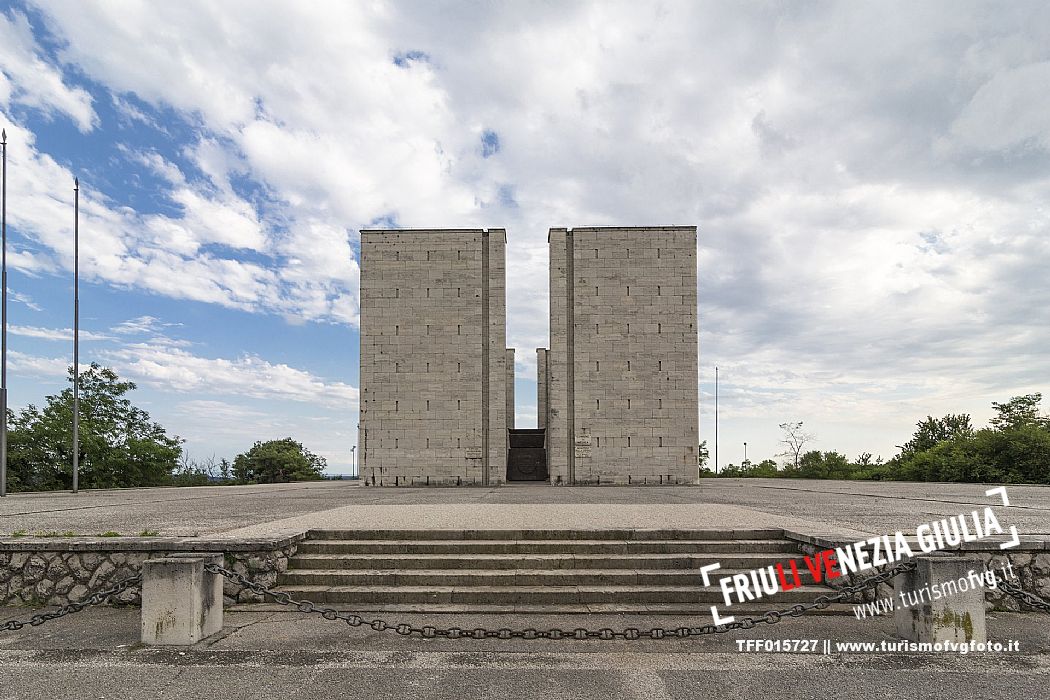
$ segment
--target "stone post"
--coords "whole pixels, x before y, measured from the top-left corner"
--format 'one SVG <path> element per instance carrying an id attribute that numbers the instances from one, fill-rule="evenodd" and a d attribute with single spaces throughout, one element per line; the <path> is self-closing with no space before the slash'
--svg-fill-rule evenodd
<path id="1" fill-rule="evenodd" d="M 984 564 L 977 556 L 920 556 L 915 558 L 917 568 L 894 578 L 894 602 L 896 633 L 903 639 L 918 642 L 984 643 L 987 639 L 985 617 L 983 580 Z M 939 597 L 933 594 L 935 589 L 943 594 Z"/>
<path id="2" fill-rule="evenodd" d="M 205 563 L 223 564 L 222 554 L 178 554 L 163 558 L 151 559 L 144 562 L 142 570 L 141 641 L 148 645 L 192 645 L 220 631 L 223 624 L 223 593 L 222 576 L 204 571 Z"/>

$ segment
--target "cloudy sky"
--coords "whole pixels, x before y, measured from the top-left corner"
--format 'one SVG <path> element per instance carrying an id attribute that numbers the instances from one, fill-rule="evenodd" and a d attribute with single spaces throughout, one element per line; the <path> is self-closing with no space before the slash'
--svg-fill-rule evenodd
<path id="1" fill-rule="evenodd" d="M 349 447 L 357 442 L 358 229 L 369 227 L 505 227 L 508 231 L 508 345 L 518 348 L 518 426 L 535 423 L 534 347 L 547 345 L 547 230 L 550 226 L 692 224 L 700 227 L 701 437 L 713 443 L 714 366 L 720 369 L 720 457 L 723 462 L 778 453 L 779 422 L 803 419 L 822 449 L 892 455 L 926 413 L 970 412 L 979 424 L 988 419 L 991 401 L 1050 388 L 1050 15 L 1046 3 L 436 2 L 109 2 L 0 4 L 0 117 L 9 141 L 10 395 L 17 408 L 59 390 L 70 355 L 73 177 L 81 178 L 82 361 L 107 364 L 139 384 L 138 402 L 186 442 L 193 457 L 233 456 L 256 440 L 292 435 L 327 457 L 334 471 L 349 471 Z"/>

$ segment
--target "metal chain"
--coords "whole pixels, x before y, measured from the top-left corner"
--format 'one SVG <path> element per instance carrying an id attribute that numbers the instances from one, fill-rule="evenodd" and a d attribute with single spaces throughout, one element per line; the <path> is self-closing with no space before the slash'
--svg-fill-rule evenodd
<path id="1" fill-rule="evenodd" d="M 101 604 L 114 595 L 118 595 L 126 590 L 137 586 L 141 583 L 142 575 L 138 574 L 119 581 L 111 587 L 94 593 L 78 602 L 72 602 L 53 611 L 39 613 L 32 616 L 27 620 L 10 620 L 0 624 L 0 632 L 20 630 L 27 625 L 37 626 L 54 619 L 60 618 L 69 614 L 79 612 L 88 607 Z"/>
<path id="2" fill-rule="evenodd" d="M 368 619 L 355 613 L 342 613 L 330 607 L 319 606 L 309 601 L 293 599 L 289 593 L 272 590 L 241 575 L 214 564 L 206 564 L 204 568 L 208 572 L 221 575 L 242 587 L 269 598 L 282 605 L 295 607 L 299 612 L 320 614 L 325 620 L 342 620 L 352 627 L 367 626 L 376 631 L 393 631 L 403 636 L 417 635 L 424 638 L 477 639 L 495 638 L 500 639 L 594 639 L 607 640 L 618 639 L 633 640 L 641 638 L 658 639 L 682 639 L 726 632 L 739 629 L 749 630 L 760 623 L 775 624 L 785 617 L 798 617 L 814 609 L 821 610 L 863 591 L 872 588 L 916 567 L 916 563 L 908 561 L 864 579 L 857 584 L 844 586 L 833 593 L 819 596 L 811 603 L 797 604 L 783 610 L 773 610 L 757 617 L 746 616 L 727 624 L 669 628 L 656 627 L 647 631 L 636 628 L 617 630 L 606 628 L 594 630 L 584 628 L 543 630 L 532 628 L 514 630 L 509 628 L 488 629 L 483 627 L 467 629 L 457 627 L 441 628 L 430 626 L 416 627 L 406 623 L 391 624 L 381 619 Z"/>
<path id="3" fill-rule="evenodd" d="M 995 575 L 998 581 L 998 585 L 1009 595 L 1020 600 L 1027 605 L 1035 609 L 1050 613 L 1050 603 L 1044 600 L 1032 593 L 1024 590 L 1019 586 L 1008 581 L 1005 575 L 1002 571 L 996 571 Z"/>
<path id="4" fill-rule="evenodd" d="M 916 567 L 916 563 L 908 561 L 866 578 L 856 584 L 843 586 L 832 593 L 819 596 L 809 603 L 796 604 L 786 609 L 770 611 L 758 617 L 746 616 L 727 624 L 669 628 L 656 627 L 646 631 L 637 628 L 589 630 L 585 628 L 540 630 L 533 628 L 515 630 L 508 628 L 488 629 L 481 627 L 466 629 L 457 627 L 441 628 L 431 626 L 415 627 L 407 623 L 391 624 L 381 619 L 369 619 L 357 614 L 345 613 L 307 601 L 293 599 L 289 593 L 272 590 L 237 573 L 214 564 L 205 564 L 205 571 L 223 576 L 241 587 L 270 598 L 281 605 L 294 606 L 299 612 L 320 614 L 325 620 L 342 620 L 352 627 L 367 626 L 376 631 L 393 631 L 403 636 L 417 635 L 424 638 L 477 639 L 598 639 L 605 640 L 620 639 L 633 640 L 645 637 L 652 639 L 680 639 L 722 633 L 737 629 L 750 630 L 760 623 L 777 624 L 785 617 L 799 617 L 814 609 L 821 610 L 861 592 L 870 589 Z M 35 614 L 27 620 L 10 620 L 0 624 L 0 632 L 20 630 L 26 626 L 37 626 L 99 604 L 141 583 L 143 575 L 139 574 L 121 580 L 109 588 L 94 593 L 81 601 L 72 602 L 53 611 Z M 1007 593 L 1033 608 L 1050 614 L 1050 603 L 1008 581 L 1003 574 L 997 572 L 998 585 Z"/>

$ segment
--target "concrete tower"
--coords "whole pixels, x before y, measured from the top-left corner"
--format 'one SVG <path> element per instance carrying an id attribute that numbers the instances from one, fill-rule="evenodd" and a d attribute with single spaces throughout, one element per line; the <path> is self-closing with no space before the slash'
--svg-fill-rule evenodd
<path id="1" fill-rule="evenodd" d="M 362 477 L 386 485 L 413 483 L 500 483 L 506 477 L 509 374 L 505 325 L 505 231 L 501 229 L 477 230 L 366 230 L 361 232 L 360 435 Z"/>
<path id="2" fill-rule="evenodd" d="M 698 352 L 696 226 L 682 227 L 611 227 L 550 230 L 550 347 L 539 383 L 546 398 L 547 455 L 551 481 L 567 483 L 621 482 L 692 483 L 697 477 L 698 425 Z"/>

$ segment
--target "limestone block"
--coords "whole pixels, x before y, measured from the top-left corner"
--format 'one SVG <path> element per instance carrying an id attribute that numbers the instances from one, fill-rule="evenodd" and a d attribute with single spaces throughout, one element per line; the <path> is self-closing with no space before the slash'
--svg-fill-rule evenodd
<path id="1" fill-rule="evenodd" d="M 223 621 L 223 577 L 205 572 L 204 563 L 223 564 L 222 555 L 188 555 L 146 560 L 143 564 L 141 623 L 141 636 L 143 644 L 156 645 L 191 645 L 221 630 Z"/>
<path id="2" fill-rule="evenodd" d="M 896 577 L 894 586 L 895 604 L 894 618 L 897 633 L 901 638 L 918 642 L 985 642 L 987 638 L 985 620 L 984 589 L 969 582 L 971 570 L 979 574 L 984 571 L 983 561 L 977 556 L 920 556 L 915 559 L 917 569 Z M 933 587 L 943 590 L 948 586 L 957 592 L 937 598 L 932 593 Z"/>

